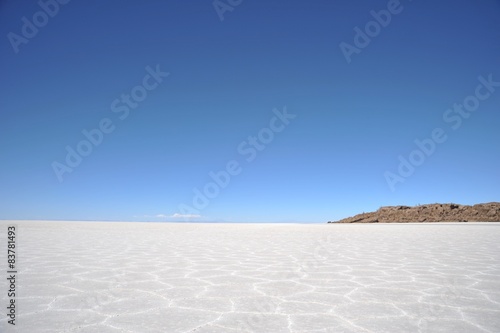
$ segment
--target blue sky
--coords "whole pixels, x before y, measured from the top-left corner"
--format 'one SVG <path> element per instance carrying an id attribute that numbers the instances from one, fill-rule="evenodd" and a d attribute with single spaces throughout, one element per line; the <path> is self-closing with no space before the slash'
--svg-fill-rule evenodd
<path id="1" fill-rule="evenodd" d="M 285 222 L 327 222 L 386 205 L 449 202 L 470 204 L 500 199 L 500 65 L 500 1 L 487 0 L 409 1 L 294 0 L 256 1 L 167 1 L 13 1 L 0 3 L 0 55 L 0 219 L 52 219 L 75 220 Z M 210 173 L 220 175 L 217 184 Z"/>

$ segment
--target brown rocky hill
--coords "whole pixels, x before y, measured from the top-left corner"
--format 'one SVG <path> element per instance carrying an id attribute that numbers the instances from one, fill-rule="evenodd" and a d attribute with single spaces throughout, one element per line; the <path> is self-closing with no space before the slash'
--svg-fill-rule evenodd
<path id="1" fill-rule="evenodd" d="M 492 202 L 490 203 L 477 204 L 472 206 L 455 204 L 451 203 L 447 204 L 430 204 L 414 206 L 387 206 L 379 208 L 376 212 L 363 213 L 337 221 L 330 221 L 327 223 L 369 223 L 410 222 L 500 222 L 500 202 Z"/>

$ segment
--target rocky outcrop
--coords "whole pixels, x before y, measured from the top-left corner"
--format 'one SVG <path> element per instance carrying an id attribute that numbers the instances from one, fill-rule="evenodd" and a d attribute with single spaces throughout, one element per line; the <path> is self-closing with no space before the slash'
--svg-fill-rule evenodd
<path id="1" fill-rule="evenodd" d="M 478 204 L 471 206 L 451 203 L 447 204 L 430 204 L 414 206 L 388 206 L 382 207 L 374 212 L 360 214 L 337 221 L 330 221 L 327 223 L 372 223 L 411 222 L 500 222 L 500 202 L 493 202 L 489 203 Z"/>

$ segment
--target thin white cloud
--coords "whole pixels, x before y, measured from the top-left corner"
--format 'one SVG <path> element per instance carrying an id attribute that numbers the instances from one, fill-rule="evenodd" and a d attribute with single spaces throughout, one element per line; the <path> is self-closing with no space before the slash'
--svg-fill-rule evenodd
<path id="1" fill-rule="evenodd" d="M 176 213 L 168 217 L 175 218 L 201 218 L 202 216 L 198 214 L 182 214 Z"/>
<path id="2" fill-rule="evenodd" d="M 198 219 L 203 217 L 202 215 L 196 214 L 183 214 L 175 213 L 172 215 L 161 214 L 151 215 L 144 215 L 141 217 L 145 218 L 155 218 L 174 219 Z M 141 216 L 133 216 L 135 217 L 139 217 Z"/>

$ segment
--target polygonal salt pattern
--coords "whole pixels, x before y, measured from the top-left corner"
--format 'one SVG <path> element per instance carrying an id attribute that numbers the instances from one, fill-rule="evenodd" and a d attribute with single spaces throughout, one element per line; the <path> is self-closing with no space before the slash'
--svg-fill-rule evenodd
<path id="1" fill-rule="evenodd" d="M 183 333 L 256 332 L 312 333 L 343 332 L 472 332 L 491 333 L 500 332 L 500 223 L 489 223 L 308 225 L 288 224 L 212 224 L 18 221 L 18 255 L 16 332 L 110 332 L 179 332 Z M 0 244 L 5 244 L 8 221 L 0 221 Z M 5 315 L 0 318 L 0 332 L 13 332 Z M 6 279 L 1 278 L 1 303 L 7 305 Z M 0 260 L 6 262 L 5 253 Z"/>

